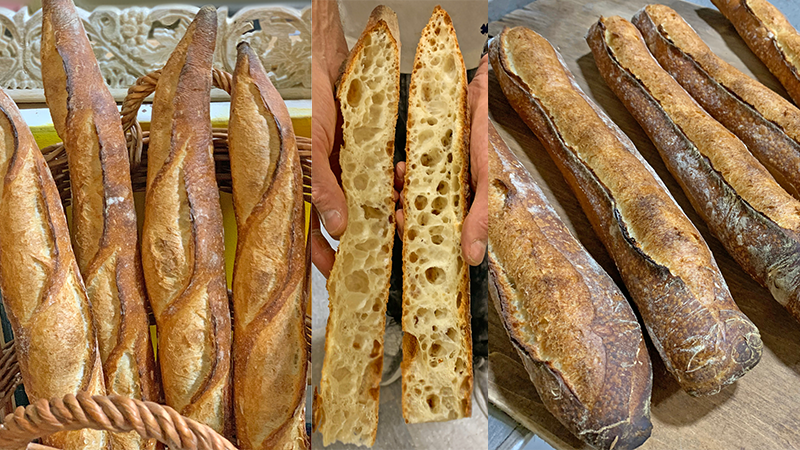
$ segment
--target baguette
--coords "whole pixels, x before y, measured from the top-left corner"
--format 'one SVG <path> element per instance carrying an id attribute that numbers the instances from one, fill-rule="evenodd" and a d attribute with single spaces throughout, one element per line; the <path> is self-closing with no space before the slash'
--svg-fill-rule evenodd
<path id="1" fill-rule="evenodd" d="M 490 58 L 503 91 L 511 104 L 542 142 L 568 181 L 597 234 L 611 255 L 654 343 L 667 368 L 687 392 L 693 395 L 713 394 L 751 369 L 760 359 L 762 344 L 758 330 L 738 309 L 706 243 L 630 140 L 580 89 L 561 58 L 545 39 L 530 30 L 521 27 L 505 31 L 491 43 Z"/>
<path id="2" fill-rule="evenodd" d="M 781 12 L 765 0 L 711 0 L 714 5 L 730 20 L 743 40 L 781 83 L 795 102 L 800 102 L 800 37 L 795 29 Z"/>
<path id="3" fill-rule="evenodd" d="M 547 409 L 572 433 L 595 448 L 624 450 L 639 447 L 650 435 L 652 425 L 649 418 L 652 372 L 650 361 L 639 324 L 628 302 L 612 280 L 569 232 L 532 178 L 504 143 L 491 123 L 489 129 L 489 166 L 491 174 L 489 192 L 489 257 L 490 293 L 508 334 Z"/>
<path id="4" fill-rule="evenodd" d="M 222 216 L 213 160 L 210 115 L 211 66 L 217 30 L 216 12 L 212 6 L 200 9 L 163 69 L 155 91 L 148 156 L 147 186 L 142 244 L 142 256 L 146 285 L 159 333 L 158 357 L 166 403 L 185 416 L 207 425 L 227 436 L 232 435 L 231 386 L 231 323 L 225 277 Z"/>
<path id="5" fill-rule="evenodd" d="M 159 389 L 155 379 L 155 362 L 151 343 L 141 262 L 137 240 L 137 227 L 126 142 L 117 108 L 101 74 L 85 31 L 71 0 L 45 0 L 42 12 L 42 73 L 46 98 L 57 133 L 63 139 L 69 162 L 75 236 L 74 250 L 86 287 L 97 329 L 98 344 L 108 393 L 148 401 L 161 401 Z M 135 431 L 110 436 L 115 448 L 131 450 L 155 448 L 156 440 L 145 440 Z"/>
<path id="6" fill-rule="evenodd" d="M 649 5 L 634 17 L 633 22 L 640 30 L 651 52 L 659 62 L 705 110 L 743 141 L 750 151 L 770 172 L 784 189 L 800 200 L 800 110 L 783 97 L 739 71 L 713 53 L 689 25 L 671 8 L 661 5 Z"/>
<path id="7" fill-rule="evenodd" d="M 466 72 L 453 25 L 448 14 L 437 6 L 422 34 L 417 48 L 409 89 L 406 150 L 407 156 L 404 185 L 403 316 L 402 404 L 404 417 L 407 423 L 451 420 L 470 416 L 472 388 L 472 347 L 470 323 L 469 271 L 461 256 L 461 230 L 467 207 L 467 182 L 470 121 L 467 99 L 467 83 Z"/>
<path id="8" fill-rule="evenodd" d="M 237 248 L 233 279 L 234 345 L 234 406 L 239 447 L 243 450 L 297 450 L 309 448 L 305 427 L 305 396 L 308 350 L 305 336 L 306 284 L 302 173 L 292 124 L 285 104 L 267 76 L 256 54 L 244 42 L 238 45 L 238 56 L 232 84 L 230 120 L 228 134 L 234 206 L 237 224 Z"/>
<path id="9" fill-rule="evenodd" d="M 16 354 L 26 392 L 30 401 L 45 400 L 85 391 L 93 395 L 105 394 L 102 369 L 92 311 L 71 245 L 69 231 L 58 191 L 49 169 L 29 129 L 22 119 L 17 107 L 4 91 L 0 90 L 0 214 L 0 286 L 4 306 L 14 333 Z M 65 450 L 100 450 L 108 447 L 108 433 L 92 430 L 58 432 L 43 440 L 46 445 Z"/>
<path id="10" fill-rule="evenodd" d="M 392 252 L 395 230 L 394 217 L 393 156 L 399 94 L 400 43 L 396 16 L 390 8 L 379 6 L 373 11 L 365 28 L 345 63 L 344 70 L 336 89 L 343 119 L 343 144 L 340 154 L 342 184 L 348 207 L 348 224 L 340 242 L 328 283 L 330 313 L 327 324 L 325 340 L 325 353 L 319 390 L 314 402 L 314 424 L 323 436 L 324 445 L 337 441 L 370 446 L 374 444 L 378 423 L 380 381 L 382 372 L 385 319 L 392 263 Z"/>
<path id="11" fill-rule="evenodd" d="M 588 37 L 599 68 L 606 81 L 652 140 L 669 170 L 678 181 L 695 209 L 741 267 L 760 283 L 769 288 L 776 299 L 800 321 L 800 202 L 783 190 L 769 173 L 748 151 L 744 144 L 721 124 L 708 115 L 652 57 L 636 27 L 618 16 L 600 20 Z"/>

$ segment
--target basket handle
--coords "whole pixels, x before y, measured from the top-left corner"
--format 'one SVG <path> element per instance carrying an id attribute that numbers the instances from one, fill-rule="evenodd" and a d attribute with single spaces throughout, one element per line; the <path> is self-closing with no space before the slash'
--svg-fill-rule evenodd
<path id="1" fill-rule="evenodd" d="M 26 407 L 18 407 L 14 413 L 7 415 L 0 428 L 0 449 L 16 449 L 24 447 L 32 440 L 58 432 L 88 428 L 118 433 L 135 431 L 146 439 L 155 439 L 175 450 L 236 450 L 236 446 L 207 426 L 182 416 L 169 407 L 150 402 L 145 402 L 116 395 L 102 396 L 91 396 L 85 392 L 80 392 L 76 395 L 66 395 L 63 399 L 39 400 Z"/>
<path id="2" fill-rule="evenodd" d="M 144 75 L 136 80 L 135 84 L 130 87 L 121 107 L 121 119 L 123 130 L 126 136 L 129 153 L 129 157 L 133 167 L 138 167 L 142 160 L 143 140 L 142 129 L 137 120 L 137 114 L 144 100 L 155 91 L 162 70 L 160 69 Z M 214 86 L 224 90 L 229 94 L 231 90 L 232 74 L 217 68 L 212 68 L 212 80 Z"/>

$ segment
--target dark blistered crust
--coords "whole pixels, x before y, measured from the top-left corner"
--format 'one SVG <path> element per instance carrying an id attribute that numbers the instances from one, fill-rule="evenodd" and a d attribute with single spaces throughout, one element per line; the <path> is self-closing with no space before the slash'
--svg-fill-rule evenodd
<path id="1" fill-rule="evenodd" d="M 796 198 L 800 198 L 800 143 L 786 132 L 797 134 L 799 123 L 793 122 L 800 114 L 792 104 L 776 93 L 740 72 L 712 53 L 686 22 L 671 9 L 662 5 L 650 5 L 637 13 L 632 21 L 640 30 L 651 52 L 661 65 L 666 70 L 682 85 L 702 107 L 744 142 L 748 148 L 770 172 L 783 187 Z M 783 130 L 782 125 L 766 119 L 760 107 L 774 108 L 770 113 L 781 116 L 791 124 L 791 129 Z M 659 14 L 670 14 L 670 32 L 663 28 L 664 23 L 658 22 L 651 13 L 655 7 Z M 694 46 L 689 48 L 680 47 L 670 37 L 670 33 L 680 33 L 684 41 L 694 42 Z M 765 100 L 763 105 L 754 105 L 747 102 L 744 97 L 759 97 Z M 714 78 L 709 71 L 726 74 L 731 81 L 725 82 Z M 794 110 L 789 114 L 784 115 L 786 110 Z"/>
<path id="2" fill-rule="evenodd" d="M 772 11 L 773 18 L 760 18 L 747 4 L 747 0 L 711 0 L 723 15 L 731 21 L 738 33 L 749 47 L 778 79 L 796 103 L 800 103 L 800 68 L 794 66 L 786 57 L 780 48 L 776 38 L 765 25 L 765 20 L 771 20 L 779 19 L 788 25 L 786 18 L 776 9 L 767 3 Z M 791 32 L 796 33 L 793 28 Z"/>
<path id="3" fill-rule="evenodd" d="M 728 251 L 751 276 L 762 285 L 769 288 L 775 297 L 791 312 L 797 311 L 800 292 L 800 236 L 796 230 L 784 229 L 739 197 L 736 192 L 698 151 L 694 145 L 660 108 L 657 101 L 647 94 L 646 89 L 617 64 L 611 64 L 615 76 L 620 75 L 620 83 L 611 89 L 627 92 L 625 104 L 655 143 L 670 171 L 680 183 L 693 205 Z M 751 151 L 776 152 L 774 163 L 793 167 L 788 163 L 797 155 L 798 144 L 778 128 L 715 81 L 685 53 L 678 49 L 663 36 L 647 11 L 642 9 L 634 18 L 634 23 L 641 30 L 653 53 L 676 77 L 709 112 L 722 114 L 728 128 L 743 135 Z M 752 124 L 758 129 L 744 130 Z M 680 166 L 679 159 L 689 166 Z"/>
<path id="4" fill-rule="evenodd" d="M 603 37 L 605 23 L 602 18 L 592 28 L 587 38 L 599 69 L 606 81 L 654 142 L 671 173 L 675 176 L 695 208 L 731 252 L 751 274 L 758 272 L 763 276 L 769 267 L 783 266 L 786 258 L 779 258 L 774 265 L 767 262 L 770 256 L 762 255 L 764 246 L 776 243 L 793 252 L 794 256 L 788 255 L 789 260 L 797 260 L 797 243 L 793 243 L 770 222 L 741 199 L 667 115 L 654 98 L 649 95 L 645 87 L 615 60 Z M 761 355 L 761 340 L 757 329 L 737 307 L 727 290 L 720 274 L 719 294 L 713 304 L 693 306 L 690 298 L 681 306 L 680 311 L 692 312 L 678 326 L 684 329 L 677 333 L 668 319 L 675 316 L 661 315 L 648 308 L 640 308 L 654 342 L 670 355 L 672 362 L 667 365 L 685 389 L 698 394 L 713 393 L 736 380 L 757 364 Z M 703 346 L 698 354 L 686 355 L 692 346 Z M 677 92 L 674 101 L 691 101 L 687 93 L 682 99 Z M 708 116 L 697 118 L 698 126 L 702 126 L 703 119 L 714 121 Z M 644 42 L 639 41 L 643 51 L 647 52 Z"/>
<path id="5" fill-rule="evenodd" d="M 491 296 L 506 329 L 545 405 L 573 434 L 595 447 L 621 449 L 636 448 L 648 438 L 652 427 L 649 417 L 652 372 L 641 330 L 627 301 L 610 278 L 572 236 L 552 209 L 530 176 L 511 153 L 490 123 L 489 131 L 490 147 L 489 154 L 490 184 L 506 189 L 505 199 L 490 191 L 489 271 Z M 575 346 L 568 342 L 561 342 L 560 353 L 543 358 L 544 351 L 537 344 L 547 337 L 526 335 L 527 324 L 521 323 L 510 314 L 509 308 L 524 308 L 533 313 L 552 300 L 543 286 L 558 286 L 561 310 L 569 310 L 562 317 L 568 321 L 550 325 L 567 330 L 578 328 L 584 330 L 578 338 L 583 345 Z M 543 279 L 528 281 L 524 268 L 504 266 L 501 261 L 526 259 L 534 259 L 537 266 L 558 267 Z M 559 371 L 557 367 L 583 369 L 568 373 Z M 523 277 L 514 279 L 512 274 L 521 272 Z M 599 374 L 603 374 L 596 384 L 591 382 Z M 564 277 L 556 280 L 552 275 Z"/>
<path id="6" fill-rule="evenodd" d="M 508 72 L 504 52 L 500 45 L 503 35 L 493 41 L 490 55 L 495 72 L 507 98 L 518 113 L 544 144 L 575 193 L 590 222 L 612 256 L 643 317 L 646 326 L 668 368 L 691 394 L 704 394 L 716 392 L 721 388 L 714 370 L 686 372 L 696 365 L 686 350 L 702 343 L 691 340 L 692 336 L 706 336 L 720 319 L 694 295 L 683 280 L 671 274 L 669 268 L 659 265 L 632 241 L 612 194 L 585 163 L 562 140 L 550 117 L 559 111 L 544 111 L 541 105 L 517 76 Z M 708 268 L 715 283 L 712 287 L 716 301 L 729 306 L 733 303 L 726 285 L 714 261 L 710 259 Z M 707 248 L 695 228 L 691 226 L 682 233 L 697 236 L 701 245 Z M 622 133 L 608 120 L 608 129 L 597 132 Z M 633 154 L 637 153 L 628 139 L 619 139 Z M 657 202 L 665 208 L 678 208 L 670 198 L 670 202 Z M 676 317 L 683 318 L 678 325 L 673 322 Z M 567 70 L 566 67 L 553 67 L 554 70 Z M 697 315 L 694 311 L 706 311 L 704 315 Z M 587 115 L 592 104 L 587 100 Z M 658 209 L 652 214 L 661 214 Z M 642 170 L 647 170 L 642 162 Z"/>
<path id="7" fill-rule="evenodd" d="M 116 104 L 105 84 L 84 29 L 71 0 L 50 0 L 43 3 L 43 22 L 42 57 L 45 92 L 58 134 L 63 139 L 70 163 L 70 174 L 73 196 L 73 224 L 76 229 L 75 250 L 87 286 L 92 285 L 98 277 L 112 277 L 116 288 L 116 298 L 91 298 L 92 303 L 109 302 L 113 305 L 102 310 L 114 310 L 118 316 L 117 340 L 103 364 L 106 383 L 110 394 L 136 392 L 135 397 L 147 401 L 163 401 L 153 353 L 147 316 L 148 308 L 137 239 L 137 225 L 131 185 L 127 148 Z M 136 435 L 117 435 L 114 444 L 126 449 L 155 447 L 156 440 L 143 441 Z M 92 205 L 84 204 L 85 193 L 99 191 L 102 196 L 93 217 L 74 213 Z M 92 154 L 85 149 L 87 131 L 99 147 L 99 165 L 87 164 L 86 157 Z M 130 378 L 136 385 L 121 386 L 118 393 L 113 382 Z M 100 235 L 83 232 L 84 228 L 102 230 Z M 53 89 L 65 90 L 68 96 L 54 95 Z M 94 175 L 102 180 L 100 187 L 93 184 Z M 132 369 L 136 371 L 134 375 L 117 374 Z M 114 320 L 110 317 L 97 316 L 97 320 Z M 119 365 L 124 357 L 133 361 Z M 99 168 L 100 174 L 91 172 L 94 167 Z M 95 228 L 96 222 L 103 224 Z"/>
<path id="8" fill-rule="evenodd" d="M 171 217 L 156 217 L 146 214 L 148 210 L 155 211 L 161 199 L 154 196 L 154 187 L 167 182 L 166 174 L 172 165 L 179 164 L 185 180 L 183 186 L 175 186 L 176 190 L 185 189 L 192 222 L 190 228 L 180 231 L 191 235 L 193 266 L 187 286 L 173 299 L 155 299 L 150 291 L 151 302 L 169 302 L 161 315 L 155 314 L 159 330 L 175 329 L 180 314 L 190 314 L 182 309 L 187 300 L 206 291 L 211 327 L 204 332 L 213 337 L 209 348 L 203 350 L 211 353 L 211 368 L 207 376 L 194 391 L 189 404 L 180 411 L 184 415 L 206 422 L 216 422 L 223 425 L 216 430 L 230 437 L 233 433 L 231 398 L 231 320 L 225 275 L 222 215 L 212 153 L 210 110 L 211 66 L 216 41 L 217 15 L 213 7 L 203 7 L 199 11 L 165 66 L 155 93 L 154 104 L 170 104 L 175 108 L 172 116 L 155 117 L 150 130 L 159 126 L 168 132 L 157 137 L 151 132 L 150 150 L 157 146 L 163 152 L 158 157 L 148 157 L 148 186 L 146 198 L 145 230 L 150 222 L 171 220 Z M 165 354 L 166 345 L 159 345 L 159 357 L 165 394 L 168 404 L 172 393 L 184 389 L 179 379 L 169 380 L 163 376 L 168 370 L 164 367 L 182 356 Z M 145 274 L 148 286 L 159 277 L 158 269 L 149 274 L 145 263 Z M 172 157 L 184 149 L 186 154 L 181 162 Z M 191 345 L 205 346 L 204 342 L 196 342 Z M 163 263 L 150 255 L 155 264 Z M 170 97 L 163 97 L 161 92 L 168 92 Z M 160 338 L 168 333 L 160 331 Z"/>

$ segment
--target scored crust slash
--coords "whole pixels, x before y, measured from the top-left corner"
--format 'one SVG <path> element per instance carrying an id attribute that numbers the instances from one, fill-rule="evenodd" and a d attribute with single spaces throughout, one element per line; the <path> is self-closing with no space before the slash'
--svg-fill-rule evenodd
<path id="1" fill-rule="evenodd" d="M 515 110 L 542 142 L 572 188 L 591 224 L 612 257 L 653 341 L 667 368 L 687 392 L 694 395 L 713 394 L 743 375 L 760 361 L 762 345 L 758 330 L 737 307 L 706 243 L 630 140 L 580 89 L 562 59 L 546 40 L 531 30 L 520 27 L 504 31 L 491 45 L 490 58 L 504 93 Z M 588 40 L 600 66 L 604 25 L 601 21 L 590 30 Z"/>
<path id="2" fill-rule="evenodd" d="M 489 127 L 489 252 L 490 294 L 505 328 L 545 406 L 574 435 L 596 448 L 632 449 L 641 445 L 651 434 L 650 399 L 652 387 L 652 369 L 641 329 L 627 300 L 609 276 L 569 232 L 530 175 L 509 149 L 490 122 Z"/>

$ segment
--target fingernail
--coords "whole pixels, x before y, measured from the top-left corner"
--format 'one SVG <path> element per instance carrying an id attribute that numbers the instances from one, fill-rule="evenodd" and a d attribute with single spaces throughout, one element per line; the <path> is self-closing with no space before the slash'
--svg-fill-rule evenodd
<path id="1" fill-rule="evenodd" d="M 486 242 L 479 239 L 476 239 L 471 243 L 469 253 L 472 260 L 470 265 L 476 265 L 480 264 L 483 260 L 486 250 Z"/>
<path id="2" fill-rule="evenodd" d="M 335 233 L 341 229 L 342 223 L 342 217 L 339 211 L 334 209 L 323 212 L 320 216 L 323 225 L 329 233 Z"/>

